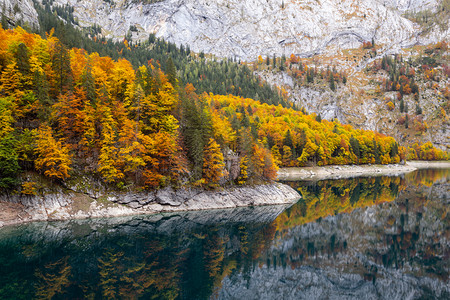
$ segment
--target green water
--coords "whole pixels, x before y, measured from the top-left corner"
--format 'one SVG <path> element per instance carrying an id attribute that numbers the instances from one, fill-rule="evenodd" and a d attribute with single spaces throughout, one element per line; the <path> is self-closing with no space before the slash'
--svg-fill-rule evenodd
<path id="1" fill-rule="evenodd" d="M 92 220 L 76 220 L 65 222 L 43 222 L 0 228 L 0 299 L 209 299 L 449 299 L 450 245 L 450 170 L 424 170 L 401 177 L 385 177 L 289 183 L 304 196 L 299 202 L 288 208 L 273 206 L 255 208 Z"/>

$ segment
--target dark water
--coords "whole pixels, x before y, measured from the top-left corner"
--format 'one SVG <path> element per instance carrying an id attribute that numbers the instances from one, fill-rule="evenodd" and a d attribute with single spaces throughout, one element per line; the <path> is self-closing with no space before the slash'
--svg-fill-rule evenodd
<path id="1" fill-rule="evenodd" d="M 401 177 L 385 177 L 322 181 L 315 183 L 290 182 L 303 195 L 303 199 L 288 209 L 279 206 L 178 214 L 64 222 L 36 223 L 0 229 L 0 299 L 31 299 L 35 298 L 70 299 L 205 299 L 209 298 L 228 299 L 450 299 L 449 275 L 450 269 L 450 170 L 424 170 Z"/>

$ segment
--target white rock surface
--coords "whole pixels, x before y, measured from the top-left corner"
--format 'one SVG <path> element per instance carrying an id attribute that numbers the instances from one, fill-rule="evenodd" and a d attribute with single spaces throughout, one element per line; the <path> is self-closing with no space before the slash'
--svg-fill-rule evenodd
<path id="1" fill-rule="evenodd" d="M 99 25 L 104 29 L 104 33 L 107 37 L 120 38 L 126 35 L 133 24 L 140 31 L 132 37 L 138 39 L 145 39 L 150 32 L 177 44 L 189 44 L 194 51 L 212 53 L 222 57 L 236 57 L 247 60 L 254 60 L 259 55 L 277 55 L 294 53 L 305 57 L 322 51 L 329 45 L 340 48 L 356 48 L 363 42 L 374 39 L 376 43 L 388 44 L 395 48 L 405 47 L 418 43 L 440 40 L 449 36 L 449 31 L 441 32 L 437 29 L 424 37 L 419 37 L 420 27 L 400 15 L 406 10 L 437 7 L 438 0 L 344 0 L 340 1 L 328 0 L 288 0 L 284 1 L 274 0 L 168 0 L 153 4 L 133 3 L 129 0 L 114 1 L 114 6 L 101 0 L 55 0 L 54 5 L 72 5 L 82 26 Z"/>
<path id="2" fill-rule="evenodd" d="M 9 25 L 16 25 L 18 21 L 22 21 L 22 25 L 27 25 L 31 27 L 39 28 L 38 14 L 34 8 L 32 0 L 0 0 L 0 15 L 4 14 L 8 21 Z"/>
<path id="3" fill-rule="evenodd" d="M 189 211 L 270 205 L 286 205 L 291 204 L 300 199 L 300 195 L 289 186 L 278 183 L 272 183 L 263 185 L 239 187 L 213 191 L 197 190 L 188 190 L 182 189 L 175 191 L 170 188 L 153 193 L 112 194 L 95 199 L 84 194 L 73 192 L 66 192 L 48 193 L 42 196 L 0 195 L 0 202 L 16 203 L 23 207 L 22 216 L 11 221 L 0 223 L 0 226 L 30 221 L 61 220 L 119 216 L 157 213 L 164 212 Z"/>

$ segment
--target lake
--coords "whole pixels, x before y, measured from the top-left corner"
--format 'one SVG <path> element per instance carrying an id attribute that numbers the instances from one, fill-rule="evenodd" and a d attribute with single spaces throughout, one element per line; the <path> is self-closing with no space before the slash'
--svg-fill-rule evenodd
<path id="1" fill-rule="evenodd" d="M 0 228 L 0 299 L 199 299 L 446 299 L 450 299 L 449 275 L 450 269 L 450 170 L 421 170 L 399 177 L 383 177 L 330 180 L 315 182 L 289 182 L 304 198 L 290 207 L 276 206 L 131 217 L 60 222 L 37 222 L 23 225 Z"/>

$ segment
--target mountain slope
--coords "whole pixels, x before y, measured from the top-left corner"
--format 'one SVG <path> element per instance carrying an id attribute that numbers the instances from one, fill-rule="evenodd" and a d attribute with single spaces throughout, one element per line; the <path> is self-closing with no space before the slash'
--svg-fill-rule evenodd
<path id="1" fill-rule="evenodd" d="M 169 0 L 151 4 L 142 4 L 149 1 L 125 0 L 112 2 L 100 0 L 54 0 L 53 5 L 72 5 L 75 9 L 74 15 L 78 17 L 81 26 L 101 25 L 107 37 L 121 38 L 130 33 L 135 39 L 145 39 L 150 32 L 177 44 L 190 44 L 193 51 L 210 53 L 223 57 L 233 56 L 247 60 L 253 60 L 259 55 L 288 55 L 292 53 L 302 56 L 308 56 L 324 51 L 329 45 L 333 48 L 356 48 L 363 42 L 373 40 L 377 43 L 387 44 L 400 48 L 419 43 L 426 44 L 448 36 L 448 28 L 443 30 L 435 28 L 425 36 L 421 36 L 422 27 L 403 17 L 403 11 L 419 8 L 437 7 L 437 1 L 430 0 L 406 1 L 344 0 L 339 2 L 328 0 L 317 1 L 313 0 L 302 1 L 250 0 L 243 1 L 231 0 L 208 1 L 204 0 Z"/>
<path id="2" fill-rule="evenodd" d="M 36 11 L 34 8 L 32 0 L 2 0 L 0 3 L 0 15 L 2 18 L 2 27 L 18 25 L 19 22 L 22 26 L 25 25 L 38 28 L 39 27 L 38 16 Z"/>

